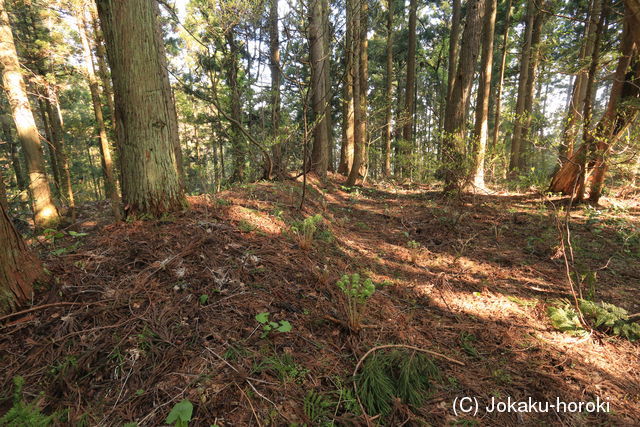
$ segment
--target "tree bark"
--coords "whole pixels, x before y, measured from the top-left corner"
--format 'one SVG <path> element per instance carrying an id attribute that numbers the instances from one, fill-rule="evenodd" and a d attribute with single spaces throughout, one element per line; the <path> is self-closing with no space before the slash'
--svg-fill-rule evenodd
<path id="1" fill-rule="evenodd" d="M 242 123 L 242 109 L 239 84 L 238 79 L 238 71 L 239 67 L 238 60 L 239 49 L 235 37 L 235 26 L 228 29 L 225 36 L 229 49 L 226 66 L 227 80 L 231 94 L 231 117 L 233 121 L 231 124 L 231 151 L 233 163 L 233 168 L 231 180 L 237 182 L 241 182 L 245 180 L 246 146 L 239 128 L 238 123 Z"/>
<path id="2" fill-rule="evenodd" d="M 42 277 L 43 272 L 41 264 L 37 259 L 27 248 L 21 237 L 15 229 L 4 205 L 0 203 L 0 240 L 2 244 L 0 248 L 0 314 L 7 314 L 30 300 L 33 294 L 33 283 Z M 3 7 L 2 0 L 0 0 L 0 7 Z"/>
<path id="3" fill-rule="evenodd" d="M 461 0 L 453 0 L 450 36 L 449 45 L 447 90 L 446 101 L 447 105 L 450 101 L 456 76 L 456 71 L 458 56 L 461 21 Z"/>
<path id="4" fill-rule="evenodd" d="M 310 0 L 309 7 L 309 27 L 308 31 L 309 43 L 311 74 L 311 82 L 312 102 L 314 122 L 313 133 L 313 144 L 311 156 L 311 170 L 322 178 L 326 177 L 328 166 L 328 128 L 326 122 L 327 105 L 326 94 L 324 68 L 326 64 L 325 58 L 324 47 L 322 8 L 321 0 Z"/>
<path id="5" fill-rule="evenodd" d="M 3 137 L 9 146 L 9 151 L 11 163 L 16 177 L 16 181 L 18 188 L 21 192 L 28 190 L 28 180 L 24 173 L 18 152 L 18 145 L 13 138 L 11 124 L 12 119 L 10 115 L 3 115 L 0 118 L 1 124 L 0 122 Z"/>
<path id="6" fill-rule="evenodd" d="M 480 81 L 478 89 L 475 124 L 474 130 L 475 150 L 475 156 L 473 176 L 474 185 L 479 188 L 485 188 L 484 175 L 484 167 L 488 135 L 489 102 L 492 76 L 494 35 L 496 16 L 497 0 L 487 0 L 487 8 L 485 15 L 483 30 L 482 53 L 481 59 Z"/>
<path id="7" fill-rule="evenodd" d="M 349 175 L 353 163 L 355 130 L 354 79 L 356 75 L 354 66 L 355 58 L 354 53 L 355 49 L 354 26 L 354 0 L 346 0 L 345 49 L 345 79 L 343 87 L 343 131 L 340 160 L 338 170 L 338 172 L 344 175 Z"/>
<path id="8" fill-rule="evenodd" d="M 326 104 L 325 121 L 327 128 L 327 151 L 328 171 L 334 172 L 334 146 L 333 129 L 332 106 L 333 95 L 331 79 L 331 45 L 332 35 L 329 17 L 330 13 L 329 4 L 329 0 L 321 0 L 322 6 L 322 25 L 323 45 L 325 61 L 323 69 L 325 84 L 325 100 Z"/>
<path id="9" fill-rule="evenodd" d="M 532 47 L 532 43 L 535 14 L 535 4 L 534 0 L 528 0 L 527 4 L 526 23 L 524 35 L 524 41 L 521 53 L 520 68 L 517 97 L 515 112 L 515 118 L 514 129 L 511 142 L 511 148 L 509 166 L 509 172 L 512 177 L 521 169 L 522 163 L 522 138 L 525 110 L 525 101 L 529 76 Z"/>
<path id="10" fill-rule="evenodd" d="M 358 27 L 356 41 L 358 45 L 357 55 L 356 59 L 358 63 L 357 69 L 358 73 L 355 79 L 357 80 L 357 89 L 354 85 L 354 94 L 357 90 L 358 95 L 354 98 L 356 111 L 355 122 L 356 131 L 355 133 L 354 158 L 352 167 L 346 182 L 347 187 L 355 184 L 362 173 L 366 158 L 367 134 L 367 104 L 368 82 L 368 2 L 363 0 L 360 4 L 360 9 L 355 22 Z"/>
<path id="11" fill-rule="evenodd" d="M 167 72 L 163 41 L 158 30 L 157 9 L 149 0 L 98 0 L 97 5 L 107 49 L 107 53 L 112 75 L 119 139 L 122 144 L 122 185 L 123 199 L 127 214 L 146 214 L 158 216 L 166 212 L 181 209 L 185 203 L 176 148 L 180 146 L 177 140 L 177 119 Z"/>
<path id="12" fill-rule="evenodd" d="M 495 109 L 493 133 L 492 134 L 491 150 L 495 150 L 498 140 L 501 122 L 501 107 L 502 93 L 504 84 L 504 80 L 506 61 L 508 50 L 508 40 L 511 18 L 512 0 L 508 0 L 504 26 L 501 59 L 498 75 L 498 80 L 495 101 Z"/>
<path id="13" fill-rule="evenodd" d="M 37 227 L 48 227 L 55 226 L 59 220 L 58 212 L 54 204 L 45 170 L 41 143 L 27 95 L 25 83 L 21 72 L 14 41 L 4 0 L 0 0 L 0 66 L 2 73 L 3 83 L 11 108 L 19 139 L 23 147 L 29 178 L 29 187 L 31 198 L 33 202 L 34 220 Z"/>
<path id="14" fill-rule="evenodd" d="M 473 79 L 479 52 L 485 4 L 485 0 L 470 0 L 467 5 L 467 15 L 461 43 L 459 60 L 451 96 L 445 110 L 443 166 L 442 174 L 445 182 L 444 189 L 446 193 L 457 189 L 466 177 L 467 171 L 465 156 L 465 138 L 466 134 L 465 123 Z"/>
<path id="15" fill-rule="evenodd" d="M 404 115 L 402 132 L 404 161 L 409 164 L 408 160 L 414 148 L 414 138 L 413 131 L 415 111 L 416 67 L 416 28 L 417 0 L 410 0 L 409 9 L 408 44 L 406 74 L 406 81 Z"/>
<path id="16" fill-rule="evenodd" d="M 120 207 L 120 201 L 113 164 L 110 145 L 107 134 L 107 131 L 103 116 L 102 104 L 99 89 L 99 82 L 96 76 L 95 69 L 94 60 L 86 30 L 85 10 L 81 9 L 77 11 L 77 24 L 83 48 L 83 53 L 85 65 L 85 74 L 91 95 L 98 136 L 102 167 L 105 184 L 105 193 L 110 200 L 113 214 L 116 222 L 121 220 Z"/>
<path id="17" fill-rule="evenodd" d="M 391 156 L 392 134 L 392 102 L 393 80 L 393 23 L 394 19 L 393 12 L 393 0 L 386 0 L 387 9 L 386 26 L 387 33 L 386 44 L 386 68 L 385 107 L 385 124 L 384 147 L 383 177 L 389 177 L 391 173 Z"/>
<path id="18" fill-rule="evenodd" d="M 280 97 L 280 88 L 281 84 L 280 63 L 279 31 L 278 20 L 278 0 L 269 0 L 269 40 L 270 62 L 271 84 L 271 134 L 272 138 L 275 143 L 272 147 L 273 167 L 272 171 L 267 173 L 267 179 L 271 179 L 274 176 L 278 178 L 282 178 L 285 172 L 284 168 L 282 150 L 282 143 L 278 142 L 280 137 L 281 106 Z"/>

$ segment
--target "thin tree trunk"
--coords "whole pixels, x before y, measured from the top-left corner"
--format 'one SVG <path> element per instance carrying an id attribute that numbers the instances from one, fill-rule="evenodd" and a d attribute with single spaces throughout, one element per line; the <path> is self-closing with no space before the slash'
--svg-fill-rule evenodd
<path id="1" fill-rule="evenodd" d="M 383 177 L 389 177 L 391 173 L 391 156 L 392 134 L 392 102 L 393 80 L 393 23 L 394 19 L 393 14 L 393 0 L 386 0 L 387 9 L 386 26 L 387 33 L 386 44 L 386 69 L 385 108 L 385 124 L 384 147 Z"/>
<path id="2" fill-rule="evenodd" d="M 332 105 L 333 95 L 331 77 L 331 46 L 332 36 L 329 17 L 330 15 L 329 0 L 321 0 L 322 4 L 322 16 L 323 21 L 322 25 L 323 45 L 325 61 L 324 60 L 323 71 L 325 83 L 325 100 L 326 104 L 325 121 L 327 128 L 327 150 L 328 170 L 334 173 L 334 158 L 333 154 L 334 150 L 333 125 L 332 112 Z"/>
<path id="3" fill-rule="evenodd" d="M 169 211 L 181 209 L 185 203 L 176 148 L 180 146 L 177 137 L 177 119 L 167 72 L 163 41 L 158 30 L 157 6 L 147 0 L 128 0 L 124 2 L 114 2 L 110 0 L 98 0 L 97 4 L 112 75 L 119 139 L 122 143 L 122 189 L 125 208 L 128 214 L 148 214 L 157 216 Z"/>
<path id="4" fill-rule="evenodd" d="M 112 211 L 114 215 L 115 221 L 120 221 L 121 217 L 120 210 L 120 202 L 111 154 L 110 144 L 108 139 L 106 127 L 103 116 L 102 107 L 99 90 L 99 83 L 95 72 L 93 56 L 86 31 L 85 11 L 80 9 L 77 13 L 77 23 L 80 36 L 82 43 L 86 77 L 89 87 L 93 105 L 94 115 L 98 132 L 98 137 L 101 157 L 101 161 L 105 185 L 105 192 L 111 203 Z"/>
<path id="5" fill-rule="evenodd" d="M 512 0 L 508 0 L 506 16 L 504 26 L 501 59 L 498 75 L 498 80 L 495 101 L 495 109 L 493 133 L 490 147 L 490 151 L 494 151 L 497 146 L 501 122 L 501 104 L 504 81 L 505 70 L 507 53 L 508 53 L 508 40 L 511 18 Z"/>
<path id="6" fill-rule="evenodd" d="M 18 151 L 18 145 L 13 138 L 11 127 L 11 123 L 12 119 L 10 115 L 3 115 L 0 118 L 3 137 L 9 146 L 9 150 L 12 167 L 16 178 L 16 182 L 19 190 L 24 193 L 28 188 L 28 180 L 24 173 Z"/>
<path id="7" fill-rule="evenodd" d="M 271 136 L 276 143 L 272 146 L 273 170 L 267 175 L 272 175 L 278 178 L 282 178 L 285 172 L 284 168 L 282 150 L 282 143 L 277 142 L 280 137 L 281 105 L 280 100 L 280 88 L 281 84 L 280 65 L 279 30 L 278 21 L 278 0 L 270 0 L 269 5 L 269 39 L 270 61 L 271 85 Z M 267 176 L 270 180 L 273 176 Z"/>
<path id="8" fill-rule="evenodd" d="M 54 204 L 45 170 L 41 143 L 27 95 L 25 83 L 21 72 L 14 41 L 4 0 L 0 0 L 0 66 L 2 73 L 3 83 L 11 108 L 19 139 L 23 147 L 29 178 L 29 186 L 31 198 L 33 202 L 34 218 L 37 227 L 50 227 L 56 225 L 59 220 L 58 212 Z"/>
<path id="9" fill-rule="evenodd" d="M 458 58 L 459 44 L 461 21 L 461 0 L 453 0 L 450 36 L 449 45 L 447 90 L 446 101 L 447 105 L 450 101 L 456 76 L 456 70 Z"/>
<path id="10" fill-rule="evenodd" d="M 488 126 L 489 106 L 493 61 L 493 51 L 494 35 L 496 16 L 497 0 L 487 0 L 487 8 L 484 21 L 480 77 L 480 81 L 478 89 L 475 126 L 474 131 L 474 138 L 476 145 L 473 178 L 474 185 L 479 188 L 485 188 L 484 175 L 484 167 L 488 135 Z"/>
<path id="11" fill-rule="evenodd" d="M 238 123 L 242 123 L 242 113 L 239 84 L 238 81 L 238 47 L 235 38 L 235 27 L 228 29 L 225 35 L 229 49 L 226 68 L 227 74 L 227 82 L 230 88 L 231 96 L 231 118 Z M 231 143 L 233 163 L 232 181 L 239 182 L 244 181 L 245 177 L 246 149 L 241 133 L 236 123 L 231 123 Z"/>
<path id="12" fill-rule="evenodd" d="M 582 67 L 578 71 L 575 78 L 573 90 L 567 114 L 565 127 L 562 136 L 562 142 L 560 154 L 560 160 L 563 164 L 567 159 L 573 155 L 576 139 L 579 132 L 580 119 L 583 112 L 585 103 L 587 70 Z M 584 40 L 580 52 L 578 60 L 580 64 L 584 63 L 586 59 L 591 57 L 593 52 L 595 38 L 594 34 L 596 27 L 595 21 L 600 13 L 601 5 L 601 0 L 592 0 L 588 15 L 588 22 L 585 29 Z"/>
<path id="13" fill-rule="evenodd" d="M 413 127 L 415 119 L 415 99 L 414 95 L 416 87 L 416 28 L 417 0 L 410 0 L 409 11 L 408 45 L 407 60 L 406 87 L 405 94 L 406 92 L 402 134 L 405 157 L 410 155 L 413 150 L 413 146 L 415 143 L 414 138 Z"/>
<path id="14" fill-rule="evenodd" d="M 515 110 L 515 120 L 513 133 L 511 143 L 511 150 L 509 164 L 509 171 L 512 177 L 521 169 L 522 161 L 522 142 L 523 126 L 525 111 L 525 101 L 530 68 L 529 64 L 531 59 L 532 43 L 533 32 L 535 13 L 535 5 L 534 0 L 528 0 L 527 5 L 526 22 L 523 47 L 521 52 L 520 69 L 517 98 Z"/>

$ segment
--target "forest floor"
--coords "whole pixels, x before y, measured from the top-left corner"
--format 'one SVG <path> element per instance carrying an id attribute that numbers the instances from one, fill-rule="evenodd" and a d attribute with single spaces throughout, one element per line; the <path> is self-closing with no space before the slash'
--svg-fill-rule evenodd
<path id="1" fill-rule="evenodd" d="M 352 376 L 357 362 L 371 347 L 388 344 L 403 344 L 437 352 L 464 365 L 434 355 L 441 377 L 432 382 L 429 398 L 418 408 L 396 402 L 391 415 L 370 422 L 388 425 L 640 425 L 640 345 L 596 332 L 576 337 L 553 329 L 546 311 L 554 299 L 570 297 L 563 256 L 558 252 L 563 215 L 557 211 L 567 201 L 531 193 L 468 194 L 446 200 L 437 189 L 421 185 L 385 185 L 345 188 L 335 175 L 325 185 L 310 180 L 303 210 L 299 210 L 302 182 L 260 183 L 240 186 L 213 196 L 190 197 L 190 210 L 156 220 L 138 220 L 108 225 L 105 205 L 93 206 L 73 231 L 34 242 L 52 279 L 36 291 L 35 310 L 0 320 L 0 415 L 12 406 L 13 377 L 24 377 L 22 397 L 65 425 L 161 425 L 175 404 L 187 398 L 194 406 L 191 425 L 245 426 L 291 425 L 367 425 L 353 391 Z M 598 210 L 581 206 L 572 208 L 570 224 L 576 266 L 598 274 L 589 284 L 590 295 L 636 313 L 640 311 L 640 236 L 640 201 L 607 199 Z M 337 280 L 346 273 L 361 273 L 379 284 L 366 308 L 361 331 L 349 331 Z M 482 409 L 494 398 L 498 401 L 529 399 L 536 401 L 590 402 L 599 398 L 610 403 L 609 413 L 550 411 L 546 413 L 496 413 Z M 310 249 L 302 249 L 291 225 L 317 213 L 323 217 Z M 466 396 L 479 398 L 481 409 L 475 416 L 454 415 L 453 400 Z M 292 331 L 264 333 L 255 316 L 266 311 L 274 322 L 289 321 Z"/>

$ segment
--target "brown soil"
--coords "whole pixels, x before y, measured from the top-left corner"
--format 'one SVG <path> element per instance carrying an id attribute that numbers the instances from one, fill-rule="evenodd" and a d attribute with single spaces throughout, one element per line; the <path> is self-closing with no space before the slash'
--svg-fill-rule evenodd
<path id="1" fill-rule="evenodd" d="M 336 175 L 325 187 L 311 179 L 304 209 L 298 212 L 301 182 L 263 183 L 243 186 L 214 196 L 191 197 L 190 210 L 157 220 L 104 225 L 95 217 L 78 229 L 90 234 L 37 245 L 53 280 L 37 292 L 35 306 L 51 304 L 0 323 L 1 413 L 11 406 L 12 377 L 25 377 L 25 400 L 38 402 L 44 413 L 67 410 L 65 424 L 82 425 L 162 424 L 173 405 L 185 398 L 195 404 L 192 425 L 230 426 L 311 424 L 302 406 L 309 389 L 332 397 L 352 390 L 351 374 L 359 358 L 375 345 L 404 344 L 431 350 L 465 363 L 463 367 L 436 357 L 442 376 L 424 407 L 398 411 L 384 424 L 481 425 L 640 425 L 639 345 L 595 332 L 581 339 L 553 330 L 545 313 L 551 299 L 570 296 L 562 257 L 558 257 L 558 235 L 553 210 L 565 202 L 528 194 L 467 195 L 451 200 L 424 186 L 365 186 L 346 193 Z M 640 285 L 640 249 L 626 243 L 615 221 L 594 226 L 581 206 L 573 210 L 571 224 L 576 262 L 598 271 L 597 300 L 605 300 L 637 313 L 640 309 L 636 296 Z M 480 413 L 475 417 L 456 417 L 451 409 L 454 398 L 473 395 L 488 404 L 493 396 L 498 400 L 575 401 L 609 400 L 612 410 L 607 414 L 549 412 L 544 414 Z M 361 332 L 349 332 L 336 283 L 341 274 L 357 272 L 393 284 L 379 288 L 370 301 Z M 290 229 L 292 222 L 319 212 L 325 219 L 310 250 L 302 250 Z M 639 202 L 610 200 L 626 209 L 603 212 L 600 218 L 620 218 L 638 228 Z M 367 424 L 352 403 L 341 403 L 330 408 L 336 424 Z M 272 320 L 289 320 L 293 331 L 264 336 L 254 315 L 269 311 Z M 81 246 L 53 255 L 52 250 L 70 246 L 80 239 Z M 417 251 L 406 247 L 411 239 L 421 244 Z"/>

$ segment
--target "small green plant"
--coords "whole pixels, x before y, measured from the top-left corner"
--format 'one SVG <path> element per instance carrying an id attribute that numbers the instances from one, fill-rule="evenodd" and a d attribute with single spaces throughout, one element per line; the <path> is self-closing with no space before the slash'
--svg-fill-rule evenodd
<path id="1" fill-rule="evenodd" d="M 400 350 L 375 352 L 366 359 L 356 379 L 358 394 L 364 407 L 371 416 L 379 414 L 386 417 L 391 413 L 394 406 L 393 402 L 397 398 L 407 405 L 419 408 L 424 402 L 431 387 L 431 380 L 440 379 L 440 374 L 437 367 L 430 358 L 414 351 Z"/>
<path id="2" fill-rule="evenodd" d="M 596 303 L 588 300 L 580 299 L 578 301 L 579 307 L 585 319 L 592 323 L 593 328 L 597 329 L 605 333 L 622 337 L 632 341 L 640 340 L 640 324 L 633 322 L 626 310 L 613 304 L 605 302 L 600 302 Z M 547 311 L 552 324 L 558 330 L 574 335 L 582 336 L 586 334 L 586 330 L 582 324 L 577 309 L 567 302 L 561 301 L 549 307 Z"/>
<path id="3" fill-rule="evenodd" d="M 335 402 L 323 394 L 312 390 L 310 390 L 305 396 L 303 403 L 304 412 L 311 422 L 315 425 L 328 421 L 331 414 L 330 407 L 335 406 Z"/>
<path id="4" fill-rule="evenodd" d="M 291 228 L 294 234 L 297 236 L 300 247 L 304 250 L 309 250 L 312 246 L 314 236 L 317 230 L 318 225 L 324 218 L 318 214 L 313 216 L 305 218 L 303 221 L 294 223 Z"/>
<path id="5" fill-rule="evenodd" d="M 411 240 L 407 242 L 407 246 L 409 249 L 412 263 L 415 263 L 420 253 L 421 248 L 421 244 L 415 240 Z"/>
<path id="6" fill-rule="evenodd" d="M 0 418 L 0 426 L 13 426 L 17 427 L 21 426 L 40 427 L 50 426 L 57 414 L 46 416 L 42 414 L 38 406 L 37 402 L 31 403 L 25 403 L 23 399 L 22 392 L 24 384 L 24 378 L 20 376 L 13 377 L 14 388 L 13 407 Z"/>
<path id="7" fill-rule="evenodd" d="M 480 354 L 473 344 L 473 343 L 477 341 L 477 337 L 473 334 L 463 331 L 460 336 L 460 341 L 462 349 L 470 356 L 475 358 L 479 358 Z"/>
<path id="8" fill-rule="evenodd" d="M 296 381 L 301 382 L 309 372 L 309 370 L 295 362 L 295 361 L 292 355 L 288 353 L 284 353 L 266 357 L 258 362 L 253 369 L 254 372 L 262 372 L 269 371 L 275 374 L 279 380 L 285 382 L 293 380 Z"/>
<path id="9" fill-rule="evenodd" d="M 292 325 L 286 320 L 281 320 L 277 322 L 269 320 L 270 314 L 269 312 L 263 312 L 256 315 L 255 318 L 262 326 L 263 333 L 261 334 L 261 338 L 265 338 L 274 331 L 285 333 L 292 330 Z"/>
<path id="10" fill-rule="evenodd" d="M 205 305 L 207 304 L 209 299 L 209 295 L 207 294 L 201 294 L 199 298 L 199 302 L 201 305 Z"/>
<path id="11" fill-rule="evenodd" d="M 368 300 L 375 291 L 375 286 L 371 279 L 362 279 L 360 275 L 356 273 L 351 275 L 345 274 L 336 284 L 346 296 L 346 309 L 349 326 L 352 330 L 356 331 L 360 329 L 360 325 L 364 309 Z"/>
<path id="12" fill-rule="evenodd" d="M 193 410 L 193 406 L 190 401 L 185 399 L 178 403 L 174 405 L 172 409 L 166 419 L 165 422 L 170 425 L 174 425 L 176 427 L 187 427 L 192 417 Z"/>

